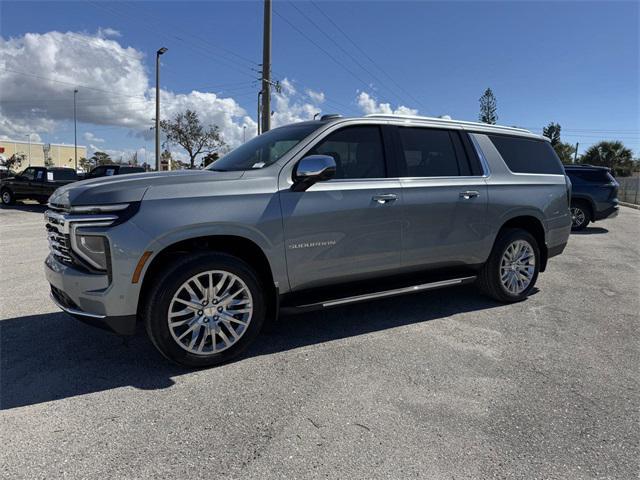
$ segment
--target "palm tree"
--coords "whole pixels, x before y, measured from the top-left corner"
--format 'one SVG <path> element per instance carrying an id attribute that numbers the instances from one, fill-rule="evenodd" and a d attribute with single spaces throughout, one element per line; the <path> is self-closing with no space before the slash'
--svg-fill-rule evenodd
<path id="1" fill-rule="evenodd" d="M 609 167 L 616 176 L 625 176 L 630 174 L 633 168 L 632 151 L 628 148 L 620 141 L 603 141 L 589 147 L 580 159 L 580 163 Z"/>

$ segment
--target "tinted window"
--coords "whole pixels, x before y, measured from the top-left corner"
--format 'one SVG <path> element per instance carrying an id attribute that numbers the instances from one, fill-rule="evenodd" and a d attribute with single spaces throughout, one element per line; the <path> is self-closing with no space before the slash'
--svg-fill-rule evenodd
<path id="1" fill-rule="evenodd" d="M 563 174 L 564 170 L 554 150 L 548 142 L 541 140 L 513 137 L 498 135 L 488 135 L 511 171 L 517 173 L 550 174 Z"/>
<path id="2" fill-rule="evenodd" d="M 61 169 L 59 170 L 53 170 L 53 176 L 54 180 L 75 180 L 77 179 L 77 175 L 75 171 L 70 169 Z"/>
<path id="3" fill-rule="evenodd" d="M 315 147 L 309 154 L 319 154 L 332 156 L 336 163 L 336 174 L 334 178 L 343 179 L 376 178 L 382 178 L 386 176 L 386 170 L 380 129 L 376 126 L 359 126 L 344 128 L 330 134 Z"/>
<path id="4" fill-rule="evenodd" d="M 119 174 L 125 174 L 140 173 L 144 172 L 144 168 L 140 167 L 121 167 L 119 171 Z"/>
<path id="5" fill-rule="evenodd" d="M 22 176 L 26 178 L 25 179 L 29 181 L 33 181 L 35 177 L 35 169 L 31 168 L 27 168 L 27 169 L 23 171 Z"/>
<path id="6" fill-rule="evenodd" d="M 458 163 L 455 147 L 450 132 L 445 130 L 420 128 L 398 128 L 404 157 L 405 177 L 426 177 L 457 176 L 461 174 Z"/>
<path id="7" fill-rule="evenodd" d="M 581 183 L 609 183 L 611 179 L 607 171 L 603 170 L 579 170 L 567 169 L 566 172 L 570 178 L 572 182 Z"/>
<path id="8" fill-rule="evenodd" d="M 208 166 L 206 170 L 223 171 L 246 170 L 263 168 L 275 162 L 302 140 L 323 124 L 317 123 L 302 123 L 274 129 L 254 138 L 228 153 Z"/>

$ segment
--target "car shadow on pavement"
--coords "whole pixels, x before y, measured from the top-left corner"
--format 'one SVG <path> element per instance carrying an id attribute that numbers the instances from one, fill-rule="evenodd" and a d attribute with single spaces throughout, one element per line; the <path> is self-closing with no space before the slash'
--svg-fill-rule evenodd
<path id="1" fill-rule="evenodd" d="M 609 233 L 609 230 L 605 228 L 599 227 L 589 227 L 584 229 L 585 230 L 571 232 L 573 236 L 574 235 L 591 235 L 604 234 Z"/>
<path id="2" fill-rule="evenodd" d="M 0 321 L 0 410 L 8 409 L 128 386 L 143 389 L 165 389 L 175 384 L 172 378 L 193 371 L 172 364 L 161 357 L 148 340 L 143 328 L 139 326 L 137 336 L 121 337 L 85 325 L 62 313 L 50 313 L 9 319 Z M 502 305 L 480 295 L 472 286 L 451 289 L 392 298 L 328 310 L 281 317 L 268 333 L 262 333 L 250 348 L 234 361 L 291 350 L 297 348 L 448 317 L 460 313 L 494 308 Z"/>
<path id="3" fill-rule="evenodd" d="M 21 204 L 18 203 L 13 205 L 8 206 L 4 205 L 1 208 L 1 210 L 10 210 L 28 212 L 36 212 L 43 213 L 48 209 L 47 205 L 42 205 L 37 203 Z"/>

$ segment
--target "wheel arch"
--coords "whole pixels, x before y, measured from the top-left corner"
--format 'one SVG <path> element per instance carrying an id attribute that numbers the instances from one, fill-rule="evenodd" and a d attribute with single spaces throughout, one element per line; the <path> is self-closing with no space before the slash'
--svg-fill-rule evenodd
<path id="1" fill-rule="evenodd" d="M 573 195 L 571 199 L 571 203 L 580 203 L 585 205 L 589 208 L 589 212 L 591 221 L 593 221 L 594 216 L 596 209 L 593 200 L 589 196 L 583 195 Z"/>
<path id="2" fill-rule="evenodd" d="M 272 268 L 267 256 L 261 247 L 254 241 L 246 237 L 235 235 L 215 234 L 192 237 L 180 240 L 170 244 L 153 256 L 145 271 L 140 290 L 138 305 L 138 316 L 146 303 L 154 280 L 161 272 L 165 264 L 177 256 L 192 253 L 212 252 L 228 254 L 244 261 L 256 270 L 266 292 L 268 321 L 277 317 L 279 292 L 275 282 Z"/>
<path id="3" fill-rule="evenodd" d="M 540 271 L 543 272 L 546 268 L 548 257 L 548 249 L 546 243 L 546 232 L 543 222 L 536 216 L 528 214 L 524 214 L 522 215 L 514 216 L 505 221 L 500 228 L 496 239 L 500 236 L 501 232 L 510 228 L 519 228 L 528 232 L 536 239 L 541 255 Z"/>

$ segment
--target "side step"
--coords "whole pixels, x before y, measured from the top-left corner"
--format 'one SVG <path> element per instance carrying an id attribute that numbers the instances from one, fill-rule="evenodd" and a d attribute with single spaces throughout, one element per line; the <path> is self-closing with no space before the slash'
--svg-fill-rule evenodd
<path id="1" fill-rule="evenodd" d="M 387 290 L 335 299 L 330 299 L 312 303 L 288 307 L 282 307 L 283 310 L 293 313 L 335 307 L 348 304 L 402 295 L 421 292 L 445 287 L 461 285 L 471 283 L 476 280 L 477 276 L 468 276 L 463 277 L 425 283 Z"/>

